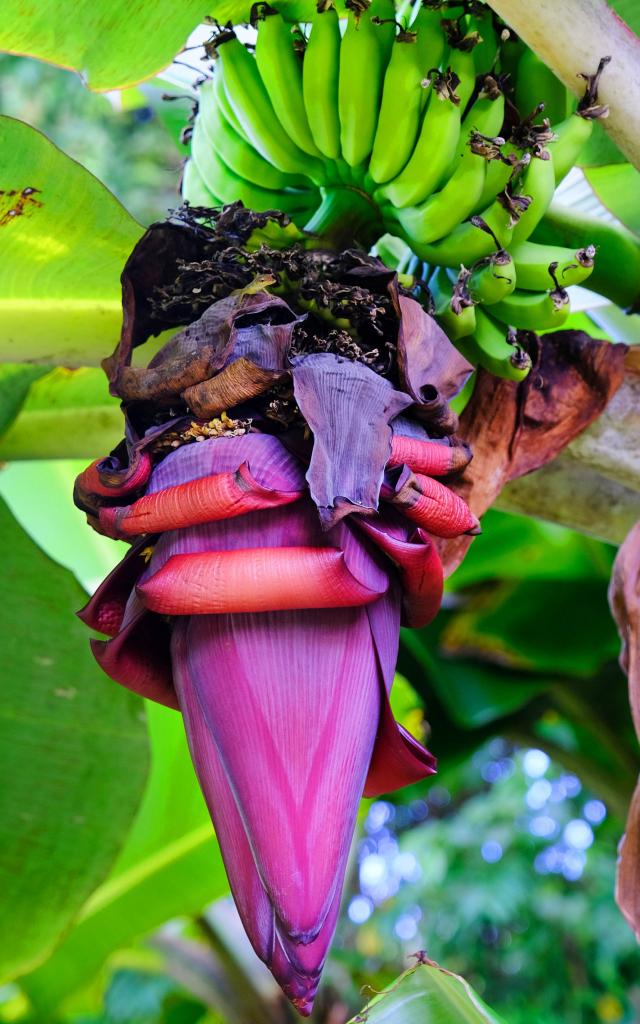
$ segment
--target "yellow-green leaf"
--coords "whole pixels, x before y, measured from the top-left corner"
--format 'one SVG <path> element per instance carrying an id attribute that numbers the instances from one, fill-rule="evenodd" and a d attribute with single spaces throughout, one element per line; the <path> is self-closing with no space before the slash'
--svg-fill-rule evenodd
<path id="1" fill-rule="evenodd" d="M 0 361 L 52 363 L 70 366 L 95 365 L 115 346 L 120 333 L 121 315 L 120 272 L 130 252 L 144 230 L 98 180 L 29 125 L 10 117 L 0 117 L 0 321 Z"/>

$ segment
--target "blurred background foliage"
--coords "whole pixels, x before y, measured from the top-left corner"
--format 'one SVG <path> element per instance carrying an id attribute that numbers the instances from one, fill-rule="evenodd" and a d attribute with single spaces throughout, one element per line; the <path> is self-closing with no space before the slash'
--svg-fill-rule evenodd
<path id="1" fill-rule="evenodd" d="M 410 730 L 426 736 L 441 765 L 436 781 L 364 806 L 339 928 L 313 1021 L 342 1024 L 372 992 L 392 980 L 418 950 L 466 977 L 508 1024 L 630 1024 L 640 1018 L 640 953 L 613 900 L 616 848 L 640 762 L 629 716 L 625 681 L 616 663 L 618 643 L 605 596 L 615 549 L 562 528 L 491 511 L 465 562 L 451 581 L 443 611 L 432 627 L 403 635 L 394 710 Z M 152 766 L 140 811 L 108 879 L 89 900 L 59 946 L 28 974 L 0 988 L 0 1021 L 60 1024 L 287 1024 L 294 1019 L 266 971 L 249 950 L 227 894 L 223 870 L 186 752 L 177 716 L 158 707 L 148 708 Z M 185 149 L 178 141 L 190 109 L 189 99 L 161 100 L 165 85 L 157 81 L 114 97 L 87 93 L 77 76 L 27 59 L 0 57 L 0 102 L 3 112 L 28 121 L 97 175 L 143 224 L 163 216 L 177 201 L 177 184 Z M 17 462 L 0 472 L 0 493 L 31 539 L 90 590 L 118 558 L 117 546 L 90 532 L 68 498 L 80 462 Z M 32 494 L 44 495 L 49 513 L 44 518 Z"/>

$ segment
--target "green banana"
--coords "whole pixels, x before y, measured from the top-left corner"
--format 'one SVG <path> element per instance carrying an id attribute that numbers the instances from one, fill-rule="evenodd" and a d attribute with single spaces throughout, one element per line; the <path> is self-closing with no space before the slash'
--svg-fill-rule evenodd
<path id="1" fill-rule="evenodd" d="M 325 169 L 322 163 L 300 150 L 289 137 L 278 120 L 262 80 L 255 60 L 232 31 L 226 31 L 216 40 L 216 51 L 218 55 L 218 66 L 217 73 L 221 73 L 227 98 L 231 107 L 251 145 L 267 160 L 280 170 L 290 174 L 307 176 L 315 183 L 323 183 L 325 179 Z"/>
<path id="2" fill-rule="evenodd" d="M 530 292 L 517 290 L 491 307 L 491 314 L 503 323 L 515 328 L 534 331 L 562 327 L 570 312 L 569 296 L 560 287 L 547 292 Z"/>
<path id="3" fill-rule="evenodd" d="M 482 191 L 486 170 L 486 161 L 469 149 L 461 159 L 457 170 L 441 190 L 433 194 L 424 202 L 418 206 L 401 209 L 396 212 L 397 219 L 409 244 L 425 245 L 442 238 L 450 233 L 473 209 Z"/>
<path id="4" fill-rule="evenodd" d="M 552 148 L 552 153 L 556 182 L 562 180 L 576 161 L 581 150 L 588 140 L 593 130 L 593 120 L 608 116 L 608 107 L 598 103 L 598 93 L 599 79 L 612 57 L 602 57 L 596 71 L 593 75 L 581 74 L 586 83 L 585 92 L 578 105 L 575 113 L 554 127 L 556 138 Z"/>
<path id="5" fill-rule="evenodd" d="M 583 214 L 572 208 L 566 208 L 554 202 L 538 226 L 533 236 L 534 241 L 550 245 L 566 246 L 573 250 L 579 249 L 587 238 L 595 246 L 598 254 L 592 274 L 585 282 L 585 287 L 601 294 L 624 308 L 637 306 L 640 302 L 640 242 L 634 234 L 622 226 L 611 224 L 597 217 Z"/>
<path id="6" fill-rule="evenodd" d="M 420 4 L 417 12 L 411 22 L 409 27 L 411 31 L 416 33 L 417 58 L 422 78 L 426 77 L 430 71 L 443 67 L 448 48 L 445 35 L 441 26 L 442 14 L 439 10 L 430 9 Z M 421 107 L 424 111 L 428 97 L 428 92 L 424 87 L 421 91 Z"/>
<path id="7" fill-rule="evenodd" d="M 478 32 L 479 42 L 473 49 L 474 63 L 479 74 L 487 74 L 493 72 L 500 50 L 500 41 L 493 23 L 491 11 L 478 17 L 472 17 L 468 19 L 467 27 L 469 32 Z"/>
<path id="8" fill-rule="evenodd" d="M 224 78 L 220 63 L 216 64 L 213 78 L 214 90 L 216 101 L 219 108 L 226 121 L 239 137 L 248 142 L 247 137 L 227 98 L 224 82 Z"/>
<path id="9" fill-rule="evenodd" d="M 556 137 L 549 146 L 552 158 L 556 185 L 561 182 L 575 164 L 578 157 L 593 131 L 593 120 L 582 116 L 578 111 L 567 118 L 559 124 L 553 125 L 553 131 Z"/>
<path id="10" fill-rule="evenodd" d="M 473 333 L 476 328 L 476 311 L 473 303 L 459 304 L 456 309 L 452 308 L 452 300 L 454 296 L 454 286 L 444 268 L 437 268 L 434 272 L 428 283 L 429 290 L 433 299 L 436 319 L 451 341 L 455 342 L 459 339 Z"/>
<path id="11" fill-rule="evenodd" d="M 244 136 L 238 135 L 226 118 L 218 102 L 218 94 L 222 92 L 216 75 L 213 80 L 208 80 L 200 87 L 198 95 L 199 104 L 197 123 L 202 126 L 210 144 L 224 162 L 234 173 L 252 183 L 268 189 L 280 190 L 290 187 L 309 187 L 309 179 L 299 176 L 287 175 L 265 159 L 245 141 Z"/>
<path id="12" fill-rule="evenodd" d="M 523 173 L 521 186 L 519 190 L 520 194 L 530 197 L 531 201 L 528 206 L 521 214 L 513 229 L 513 242 L 524 241 L 530 236 L 550 205 L 555 189 L 555 177 L 553 159 L 533 156 L 530 162 Z"/>
<path id="13" fill-rule="evenodd" d="M 222 206 L 222 202 L 207 189 L 198 171 L 193 159 L 189 159 L 184 167 L 181 184 L 181 193 L 184 200 L 188 201 L 191 206 L 198 206 L 212 208 Z"/>
<path id="14" fill-rule="evenodd" d="M 218 155 L 211 145 L 204 131 L 204 127 L 196 122 L 191 141 L 191 155 L 204 185 L 209 191 L 218 196 L 223 203 L 230 203 L 240 200 L 249 208 L 260 212 L 271 209 L 280 210 L 290 215 L 295 220 L 297 216 L 304 222 L 308 217 L 308 212 L 311 206 L 319 201 L 318 193 L 308 190 L 299 192 L 279 190 L 270 190 L 262 188 L 235 174 Z"/>
<path id="15" fill-rule="evenodd" d="M 514 79 L 515 85 L 515 102 L 521 116 L 525 116 L 541 102 L 543 102 L 545 115 L 553 123 L 563 121 L 571 112 L 573 98 L 564 85 L 538 56 L 534 51 L 527 47 L 520 57 Z"/>
<path id="16" fill-rule="evenodd" d="M 517 277 L 518 288 L 528 291 L 545 291 L 553 281 L 548 267 L 554 266 L 554 274 L 559 284 L 564 287 L 583 283 L 592 274 L 594 266 L 595 248 L 593 244 L 577 250 L 549 245 L 545 245 L 525 240 L 511 247 L 510 253 L 513 260 Z"/>
<path id="17" fill-rule="evenodd" d="M 338 92 L 338 104 L 341 138 L 341 151 L 344 159 L 350 167 L 357 167 L 369 156 L 374 142 L 385 71 L 395 32 L 394 24 L 375 24 L 374 17 L 385 21 L 394 19 L 394 0 L 375 0 L 362 12 L 357 0 L 348 0 L 349 13 L 347 27 L 341 41 Z"/>
<path id="18" fill-rule="evenodd" d="M 255 58 L 259 73 L 274 110 L 285 132 L 302 151 L 314 157 L 321 157 L 320 151 L 315 145 L 308 122 L 303 96 L 302 63 L 294 48 L 290 26 L 285 22 L 283 17 L 266 3 L 256 5 L 258 12 Z"/>
<path id="19" fill-rule="evenodd" d="M 421 82 L 424 75 L 420 63 L 420 53 L 415 32 L 401 31 L 396 37 L 384 79 L 383 93 L 369 167 L 369 174 L 374 182 L 381 183 L 394 178 L 403 168 L 411 155 L 418 132 L 424 91 Z"/>
<path id="20" fill-rule="evenodd" d="M 516 286 L 516 269 L 511 255 L 506 250 L 502 249 L 480 261 L 470 268 L 471 272 L 467 284 L 468 291 L 474 302 L 486 305 L 492 305 L 511 294 Z"/>
<path id="21" fill-rule="evenodd" d="M 303 98 L 308 121 L 315 145 L 329 160 L 337 160 L 341 157 L 340 136 L 340 122 L 338 112 L 338 90 L 341 38 L 338 15 L 333 5 L 318 9 L 312 20 L 312 26 L 303 61 Z"/>
<path id="22" fill-rule="evenodd" d="M 428 197 L 438 185 L 456 153 L 460 133 L 461 111 L 465 107 L 460 96 L 463 79 L 467 87 L 475 82 L 475 72 L 472 55 L 468 53 L 456 53 L 452 61 L 452 67 L 443 75 L 435 74 L 429 90 L 431 94 L 424 115 L 421 129 L 411 157 L 401 173 L 392 181 L 379 190 L 380 197 L 399 209 L 418 204 Z M 460 78 L 460 83 L 454 89 L 455 79 L 452 74 Z"/>
<path id="23" fill-rule="evenodd" d="M 490 164 L 488 156 L 501 148 L 496 141 L 504 120 L 505 99 L 492 76 L 486 76 L 482 81 L 487 83 L 487 92 L 483 85 L 478 95 L 466 114 L 462 123 L 456 152 L 439 185 L 442 187 L 456 171 L 461 160 L 470 147 L 479 155 L 484 156 L 487 172 Z M 492 192 L 490 199 L 495 198 L 496 192 Z M 486 172 L 483 178 L 486 185 Z"/>
<path id="24" fill-rule="evenodd" d="M 474 365 L 481 366 L 497 376 L 516 381 L 524 379 L 530 371 L 532 365 L 530 356 L 518 345 L 509 341 L 505 327 L 494 320 L 481 309 L 476 308 L 476 329 L 473 335 L 457 340 L 456 345 L 465 358 Z"/>
<path id="25" fill-rule="evenodd" d="M 490 142 L 487 151 L 487 169 L 484 187 L 476 208 L 478 212 L 486 207 L 499 194 L 504 190 L 513 176 L 517 173 L 516 166 L 521 154 L 517 147 L 510 143 L 499 145 L 499 138 L 495 145 L 494 155 L 489 155 L 492 151 Z"/>
<path id="26" fill-rule="evenodd" d="M 510 212 L 496 199 L 486 210 L 455 227 L 448 236 L 435 243 L 424 245 L 416 243 L 413 247 L 416 255 L 432 265 L 457 268 L 462 264 L 469 265 L 503 247 L 508 248 L 512 234 L 512 220 Z M 387 229 L 392 231 L 391 224 L 387 221 Z"/>

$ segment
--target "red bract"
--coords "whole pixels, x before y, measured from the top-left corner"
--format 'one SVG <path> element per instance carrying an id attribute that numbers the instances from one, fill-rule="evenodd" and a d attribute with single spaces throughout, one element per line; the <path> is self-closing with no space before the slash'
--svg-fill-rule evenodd
<path id="1" fill-rule="evenodd" d="M 433 441 L 420 421 L 421 397 L 441 425 L 449 418 L 446 402 L 469 370 L 424 312 L 406 297 L 396 307 L 407 342 L 395 383 L 362 363 L 326 351 L 293 355 L 290 346 L 299 318 L 282 300 L 265 294 L 225 298 L 169 343 L 147 371 L 134 371 L 122 357 L 110 364 L 130 422 L 127 449 L 89 467 L 77 480 L 77 498 L 101 533 L 132 541 L 131 551 L 80 613 L 86 624 L 111 638 L 92 641 L 95 657 L 108 675 L 131 690 L 182 711 L 194 763 L 219 839 L 233 895 L 252 944 L 301 1014 L 309 1014 L 336 921 L 359 799 L 395 790 L 435 772 L 434 758 L 394 720 L 389 703 L 401 625 L 422 627 L 436 615 L 442 595 L 443 571 L 432 537 L 450 537 L 478 527 L 464 502 L 437 479 L 467 464 L 469 452 L 443 435 Z M 239 380 L 234 369 L 241 360 L 241 408 L 228 411 L 241 419 L 212 423 L 191 420 L 182 402 L 186 389 L 212 400 L 219 378 Z M 289 421 L 279 428 L 269 421 L 264 404 L 275 381 L 289 380 Z M 412 363 L 420 331 L 428 332 L 439 370 L 432 377 L 425 359 Z M 388 285 L 391 274 L 372 268 Z"/>

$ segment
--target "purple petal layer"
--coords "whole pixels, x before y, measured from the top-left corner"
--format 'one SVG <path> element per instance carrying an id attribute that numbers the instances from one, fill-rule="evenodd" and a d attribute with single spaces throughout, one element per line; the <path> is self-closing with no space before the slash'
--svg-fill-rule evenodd
<path id="1" fill-rule="evenodd" d="M 294 394 L 301 411 L 314 434 L 313 447 L 307 478 L 312 498 L 317 506 L 324 526 L 328 529 L 349 512 L 376 511 L 385 467 L 390 455 L 392 433 L 389 422 L 412 403 L 409 396 L 395 390 L 389 382 L 362 364 L 326 353 L 299 357 L 293 361 Z"/>

